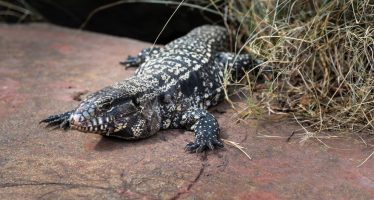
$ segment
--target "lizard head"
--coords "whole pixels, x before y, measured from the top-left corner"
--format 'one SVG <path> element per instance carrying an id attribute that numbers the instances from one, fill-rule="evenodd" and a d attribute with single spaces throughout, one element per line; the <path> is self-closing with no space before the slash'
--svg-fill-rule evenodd
<path id="1" fill-rule="evenodd" d="M 127 139 L 138 138 L 145 131 L 152 131 L 148 128 L 154 124 L 144 112 L 149 110 L 141 106 L 137 103 L 136 98 L 121 90 L 111 87 L 107 87 L 90 95 L 84 100 L 80 104 L 75 110 L 74 113 L 70 116 L 69 121 L 72 129 L 75 129 L 83 132 L 96 133 L 104 135 L 119 137 Z"/>

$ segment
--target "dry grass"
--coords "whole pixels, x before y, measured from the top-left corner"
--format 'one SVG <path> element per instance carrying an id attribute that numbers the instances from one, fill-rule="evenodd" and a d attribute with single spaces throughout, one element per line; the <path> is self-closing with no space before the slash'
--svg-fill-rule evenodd
<path id="1" fill-rule="evenodd" d="M 223 142 L 228 145 L 233 146 L 233 147 L 238 149 L 240 151 L 250 160 L 252 160 L 252 157 L 244 150 L 247 149 L 239 144 L 239 143 L 232 141 L 224 139 L 222 139 Z"/>
<path id="2" fill-rule="evenodd" d="M 247 86 L 240 91 L 247 95 L 249 104 L 237 110 L 250 114 L 242 116 L 252 116 L 261 110 L 273 115 L 281 114 L 295 118 L 305 131 L 306 138 L 315 136 L 322 131 L 332 131 L 339 133 L 373 132 L 374 126 L 374 2 L 367 0 L 354 1 L 346 0 L 300 0 L 296 1 L 262 0 L 250 0 L 248 1 L 231 1 L 216 8 L 226 12 L 227 19 L 233 18 L 240 22 L 240 25 L 230 26 L 238 33 L 234 35 L 240 53 L 247 52 L 266 62 L 257 67 L 261 69 L 269 65 L 273 71 L 262 78 L 262 83 L 257 82 L 261 76 L 248 76 L 239 83 Z M 228 85 L 229 76 L 224 82 Z"/>
<path id="3" fill-rule="evenodd" d="M 38 21 L 42 18 L 36 11 L 31 8 L 25 0 L 0 0 L 0 22 L 15 22 L 17 23 L 29 21 Z"/>

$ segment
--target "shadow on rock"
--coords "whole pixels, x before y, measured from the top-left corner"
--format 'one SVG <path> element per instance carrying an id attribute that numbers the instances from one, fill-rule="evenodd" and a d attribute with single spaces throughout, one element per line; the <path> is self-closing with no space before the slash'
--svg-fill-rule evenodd
<path id="1" fill-rule="evenodd" d="M 115 138 L 111 137 L 103 136 L 95 146 L 94 149 L 97 151 L 111 151 L 116 149 L 123 148 L 129 146 L 129 144 L 133 144 L 133 142 L 124 140 L 123 139 Z"/>
<path id="2" fill-rule="evenodd" d="M 163 141 L 157 135 L 146 138 L 137 140 L 126 140 L 118 138 L 103 136 L 96 145 L 95 144 L 94 150 L 99 151 L 112 151 L 116 149 L 129 148 L 134 147 L 138 145 L 142 145 L 154 143 Z"/>

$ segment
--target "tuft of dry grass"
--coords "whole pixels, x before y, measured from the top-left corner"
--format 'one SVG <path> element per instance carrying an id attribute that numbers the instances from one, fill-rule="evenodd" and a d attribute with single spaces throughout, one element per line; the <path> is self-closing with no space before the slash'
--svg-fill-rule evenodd
<path id="1" fill-rule="evenodd" d="M 247 95 L 248 105 L 244 110 L 240 107 L 241 112 L 257 114 L 266 112 L 271 115 L 285 115 L 296 119 L 306 133 L 313 133 L 314 136 L 323 131 L 331 131 L 348 133 L 369 132 L 374 131 L 374 14 L 374 2 L 367 0 L 354 1 L 348 0 L 283 0 L 250 0 L 246 1 L 229 1 L 217 8 L 227 13 L 228 19 L 233 18 L 239 23 L 229 27 L 235 30 L 234 36 L 238 53 L 248 52 L 264 62 L 258 66 L 259 74 L 252 76 L 248 76 L 238 83 L 245 86 L 240 92 Z M 273 69 L 263 76 L 265 67 Z M 230 86 L 228 76 L 223 85 Z M 230 99 L 229 93 L 226 98 Z M 237 106 L 233 103 L 233 107 Z"/>
<path id="2" fill-rule="evenodd" d="M 7 22 L 17 22 L 17 23 L 29 21 L 37 21 L 41 19 L 42 17 L 36 11 L 31 8 L 25 0 L 0 0 L 0 22 L 4 21 Z"/>

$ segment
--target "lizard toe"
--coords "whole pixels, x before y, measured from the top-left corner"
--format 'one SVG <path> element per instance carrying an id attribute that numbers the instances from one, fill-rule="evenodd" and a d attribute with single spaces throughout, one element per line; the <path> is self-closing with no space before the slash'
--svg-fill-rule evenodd
<path id="1" fill-rule="evenodd" d="M 204 144 L 205 145 L 201 145 L 195 150 L 196 152 L 197 153 L 201 153 L 206 149 L 206 145 Z"/>
<path id="2" fill-rule="evenodd" d="M 60 128 L 66 130 L 70 127 L 69 118 L 71 114 L 71 112 L 66 112 L 58 115 L 54 115 L 50 116 L 45 119 L 42 120 L 38 123 L 47 123 L 46 128 L 51 128 L 49 127 L 56 128 Z"/>
<path id="3" fill-rule="evenodd" d="M 214 140 L 213 141 L 214 146 L 216 146 L 220 148 L 223 148 L 224 146 L 224 144 L 220 141 L 216 139 Z"/>
<path id="4" fill-rule="evenodd" d="M 201 145 L 191 142 L 187 144 L 185 148 L 185 150 L 191 153 L 193 153 L 197 150 L 196 149 Z"/>
<path id="5" fill-rule="evenodd" d="M 210 150 L 214 150 L 215 148 L 211 141 L 210 140 L 207 144 L 207 146 L 208 146 Z"/>

